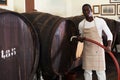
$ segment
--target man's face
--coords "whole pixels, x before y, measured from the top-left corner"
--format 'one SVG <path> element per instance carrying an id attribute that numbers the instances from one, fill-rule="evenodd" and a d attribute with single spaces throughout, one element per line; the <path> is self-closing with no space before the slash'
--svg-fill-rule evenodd
<path id="1" fill-rule="evenodd" d="M 85 6 L 83 9 L 83 13 L 85 17 L 91 17 L 92 15 L 92 11 L 90 7 L 89 6 Z"/>

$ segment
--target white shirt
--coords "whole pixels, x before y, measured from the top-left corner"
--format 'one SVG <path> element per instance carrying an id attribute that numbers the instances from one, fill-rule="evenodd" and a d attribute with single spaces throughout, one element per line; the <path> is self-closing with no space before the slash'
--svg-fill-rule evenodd
<path id="1" fill-rule="evenodd" d="M 83 31 L 84 28 L 90 28 L 96 26 L 96 27 L 98 31 L 99 36 L 102 38 L 102 31 L 104 31 L 107 36 L 108 41 L 109 40 L 113 40 L 113 36 L 111 32 L 104 19 L 96 17 L 95 17 L 93 21 L 91 22 L 89 22 L 85 19 L 80 22 L 78 27 L 79 31 L 79 32 L 82 36 L 84 34 Z"/>

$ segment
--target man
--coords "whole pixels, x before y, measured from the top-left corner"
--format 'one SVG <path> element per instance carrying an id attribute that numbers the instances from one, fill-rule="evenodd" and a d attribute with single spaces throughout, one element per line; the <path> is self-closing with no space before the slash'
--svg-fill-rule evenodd
<path id="1" fill-rule="evenodd" d="M 82 36 L 80 36 L 82 40 L 82 37 L 85 37 L 96 41 L 102 44 L 103 44 L 102 39 L 102 31 L 104 31 L 107 36 L 107 40 L 108 44 L 107 46 L 108 50 L 111 50 L 111 47 L 113 36 L 106 23 L 102 18 L 94 17 L 93 15 L 91 6 L 89 4 L 85 4 L 82 6 L 82 10 L 84 17 L 85 15 L 85 19 L 82 20 L 79 24 L 78 28 L 81 35 Z M 103 49 L 95 44 L 92 43 L 87 41 L 84 41 L 84 47 L 82 57 L 82 67 L 84 70 L 84 76 L 85 80 L 92 80 L 92 71 L 94 70 L 96 72 L 98 79 L 99 80 L 106 80 L 106 76 L 105 71 L 106 70 L 105 59 L 104 49 Z"/>

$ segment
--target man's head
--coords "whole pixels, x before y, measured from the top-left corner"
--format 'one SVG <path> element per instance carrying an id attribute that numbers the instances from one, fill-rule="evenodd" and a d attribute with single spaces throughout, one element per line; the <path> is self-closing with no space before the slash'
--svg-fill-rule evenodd
<path id="1" fill-rule="evenodd" d="M 88 4 L 84 4 L 82 7 L 82 11 L 85 17 L 90 18 L 88 17 L 92 17 L 92 9 L 90 5 Z"/>

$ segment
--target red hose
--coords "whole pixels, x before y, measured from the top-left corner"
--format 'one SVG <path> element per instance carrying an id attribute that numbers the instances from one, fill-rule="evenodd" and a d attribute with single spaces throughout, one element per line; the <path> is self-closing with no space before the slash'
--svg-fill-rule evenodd
<path id="1" fill-rule="evenodd" d="M 120 80 L 120 69 L 118 61 L 117 61 L 112 52 L 108 51 L 110 52 L 108 52 L 111 57 L 113 60 L 117 70 L 118 76 L 118 80 Z M 85 37 L 85 39 L 84 37 L 85 41 L 88 41 L 93 43 L 101 47 L 107 51 L 108 49 L 104 46 L 96 41 L 93 40 Z"/>

